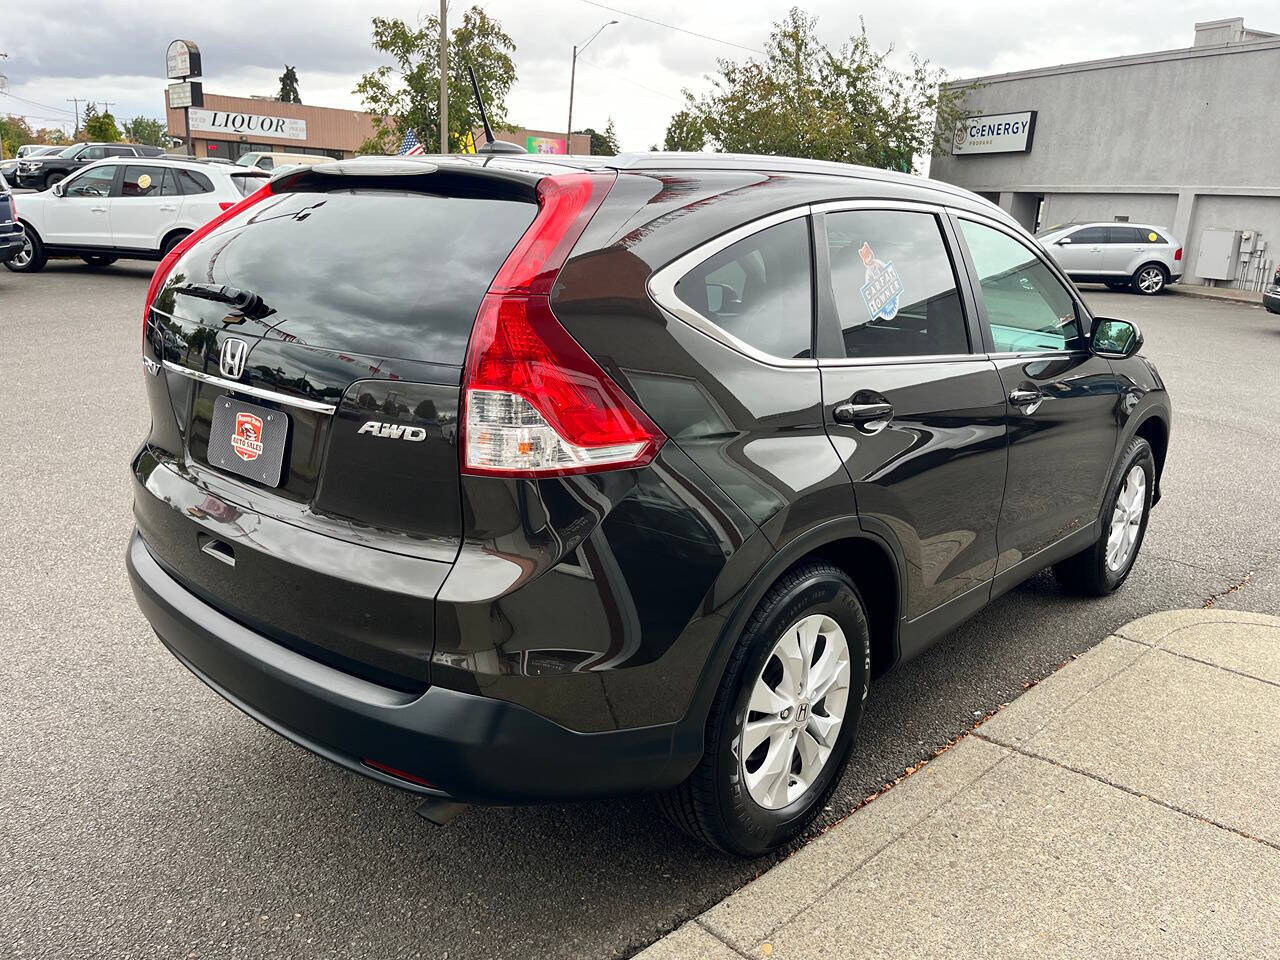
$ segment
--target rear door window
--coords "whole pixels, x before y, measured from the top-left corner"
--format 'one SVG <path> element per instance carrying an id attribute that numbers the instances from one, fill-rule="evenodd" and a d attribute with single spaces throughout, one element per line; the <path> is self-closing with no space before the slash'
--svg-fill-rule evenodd
<path id="1" fill-rule="evenodd" d="M 1084 344 L 1074 298 L 1053 272 L 1030 248 L 1006 233 L 973 221 L 960 219 L 961 229 L 976 269 L 996 352 L 1037 352 L 1081 349 Z"/>
<path id="2" fill-rule="evenodd" d="M 1108 242 L 1108 227 L 1086 227 L 1068 235 L 1073 244 L 1104 244 Z"/>
<path id="3" fill-rule="evenodd" d="M 161 167 L 147 166 L 136 164 L 127 164 L 124 169 L 119 196 L 126 198 L 159 197 L 162 193 L 166 169 Z"/>
<path id="4" fill-rule="evenodd" d="M 970 346 L 955 272 L 935 214 L 894 210 L 858 210 L 829 213 L 825 217 L 832 289 L 847 358 L 898 357 L 968 354 Z"/>
<path id="5" fill-rule="evenodd" d="M 1134 244 L 1142 242 L 1142 237 L 1138 228 L 1132 227 L 1120 227 L 1114 226 L 1109 228 L 1109 242 L 1115 244 Z"/>
<path id="6" fill-rule="evenodd" d="M 675 295 L 695 312 L 709 320 L 736 339 L 772 357 L 787 359 L 812 357 L 812 283 L 808 219 L 800 216 L 757 232 L 715 254 L 685 274 L 675 285 Z"/>

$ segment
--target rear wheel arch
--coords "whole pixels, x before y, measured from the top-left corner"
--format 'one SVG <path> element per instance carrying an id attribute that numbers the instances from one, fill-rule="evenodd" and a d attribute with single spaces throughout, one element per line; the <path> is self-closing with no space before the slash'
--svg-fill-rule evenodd
<path id="1" fill-rule="evenodd" d="M 30 222 L 21 217 L 18 218 L 18 223 L 23 227 L 24 231 L 30 234 L 43 244 L 44 243 L 43 239 L 38 230 L 33 227 Z"/>
<path id="2" fill-rule="evenodd" d="M 172 229 L 167 233 L 160 242 L 159 251 L 162 254 L 166 254 L 179 242 L 194 231 L 183 227 Z"/>
<path id="3" fill-rule="evenodd" d="M 711 696 L 701 697 L 713 692 L 720 682 L 727 653 L 768 591 L 793 568 L 816 559 L 824 560 L 845 571 L 858 589 L 866 606 L 872 641 L 872 677 L 879 677 L 895 665 L 898 658 L 897 624 L 904 602 L 904 564 L 900 549 L 889 538 L 893 536 L 886 526 L 884 535 L 863 529 L 856 517 L 851 516 L 822 524 L 797 537 L 774 554 L 746 587 L 721 632 L 711 666 L 702 682 L 698 702 L 701 707 L 709 706 Z M 706 710 L 700 709 L 703 721 Z"/>

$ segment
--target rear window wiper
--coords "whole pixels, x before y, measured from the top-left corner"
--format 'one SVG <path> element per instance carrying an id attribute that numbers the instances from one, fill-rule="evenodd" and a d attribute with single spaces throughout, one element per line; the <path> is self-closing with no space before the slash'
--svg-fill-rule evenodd
<path id="1" fill-rule="evenodd" d="M 175 285 L 172 289 L 174 293 L 226 304 L 232 307 L 241 314 L 256 319 L 260 319 L 274 312 L 272 308 L 267 307 L 260 296 L 250 291 L 224 284 L 193 282 L 186 282 Z"/>

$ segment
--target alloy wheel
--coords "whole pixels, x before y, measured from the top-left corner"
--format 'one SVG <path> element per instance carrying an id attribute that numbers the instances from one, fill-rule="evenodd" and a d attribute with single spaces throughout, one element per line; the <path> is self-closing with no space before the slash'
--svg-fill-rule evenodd
<path id="1" fill-rule="evenodd" d="M 1164 286 L 1164 276 L 1162 271 L 1157 267 L 1148 267 L 1140 271 L 1138 277 L 1138 284 L 1140 289 L 1145 293 L 1152 294 L 1157 292 Z"/>
<path id="2" fill-rule="evenodd" d="M 13 266 L 18 269 L 25 269 L 30 263 L 34 254 L 32 242 L 30 236 L 24 236 L 24 240 L 22 248 L 11 260 Z"/>
<path id="3" fill-rule="evenodd" d="M 1146 475 L 1141 465 L 1136 464 L 1131 467 L 1117 496 L 1111 521 L 1106 549 L 1106 561 L 1108 569 L 1114 572 L 1121 570 L 1129 559 L 1139 536 L 1146 506 Z"/>
<path id="4" fill-rule="evenodd" d="M 833 618 L 820 613 L 806 616 L 785 631 L 775 645 L 753 685 L 740 740 L 742 775 L 750 797 L 763 808 L 777 810 L 797 800 L 812 786 L 830 758 L 844 722 L 850 690 L 850 652 L 844 632 Z"/>

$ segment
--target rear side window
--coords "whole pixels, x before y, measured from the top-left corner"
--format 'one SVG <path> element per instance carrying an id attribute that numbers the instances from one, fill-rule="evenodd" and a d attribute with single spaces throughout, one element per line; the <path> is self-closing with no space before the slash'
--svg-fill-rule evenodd
<path id="1" fill-rule="evenodd" d="M 536 202 L 520 200 L 428 195 L 402 190 L 355 189 L 325 193 L 288 193 L 247 210 L 190 250 L 174 270 L 251 291 L 261 297 L 274 325 L 272 335 L 299 340 L 312 346 L 342 349 L 328 361 L 359 375 L 376 370 L 376 357 L 392 357 L 461 365 L 480 304 L 496 273 L 537 212 Z"/>
<path id="2" fill-rule="evenodd" d="M 881 210 L 835 212 L 825 216 L 832 289 L 847 357 L 860 358 L 968 354 L 969 342 L 955 274 L 936 216 L 927 213 Z"/>
<path id="3" fill-rule="evenodd" d="M 1077 349 L 1083 345 L 1074 299 L 1049 268 L 1028 247 L 1004 232 L 962 218 L 961 228 L 977 271 L 996 352 L 1038 352 Z"/>
<path id="4" fill-rule="evenodd" d="M 269 178 L 264 176 L 243 175 L 239 174 L 233 174 L 229 177 L 241 196 L 248 196 L 253 193 L 267 183 Z"/>
<path id="5" fill-rule="evenodd" d="M 214 188 L 210 180 L 204 174 L 183 169 L 178 171 L 178 180 L 183 193 L 189 195 L 213 192 Z"/>
<path id="6" fill-rule="evenodd" d="M 676 296 L 689 307 L 737 339 L 773 357 L 789 359 L 808 358 L 812 353 L 812 287 L 808 219 L 799 217 L 755 233 L 718 252 L 685 274 L 675 285 Z"/>

